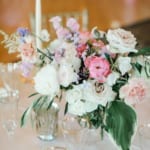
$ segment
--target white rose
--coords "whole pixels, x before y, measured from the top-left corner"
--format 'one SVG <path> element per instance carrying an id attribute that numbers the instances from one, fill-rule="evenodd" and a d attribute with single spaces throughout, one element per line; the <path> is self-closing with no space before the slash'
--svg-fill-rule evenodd
<path id="1" fill-rule="evenodd" d="M 129 57 L 122 57 L 120 56 L 117 61 L 119 66 L 119 70 L 120 70 L 122 75 L 123 75 L 132 69 L 132 65 L 130 64 L 131 62 L 131 58 Z"/>
<path id="2" fill-rule="evenodd" d="M 45 95 L 49 95 L 51 98 L 55 98 L 53 97 L 56 96 L 59 92 L 59 84 L 57 76 L 57 73 L 55 67 L 52 65 L 48 65 L 44 67 L 36 74 L 36 76 L 34 77 L 35 87 L 36 91 L 41 94 Z"/>
<path id="3" fill-rule="evenodd" d="M 106 35 L 107 40 L 108 40 L 110 48 L 110 51 L 113 53 L 124 53 L 133 52 L 137 52 L 137 50 L 135 48 L 137 41 L 136 43 L 136 39 L 132 33 L 123 29 L 119 28 L 120 29 L 108 30 L 108 33 Z"/>
<path id="4" fill-rule="evenodd" d="M 77 115 L 81 116 L 87 113 L 87 112 L 91 112 L 97 109 L 97 104 L 86 101 L 79 100 L 73 104 L 69 104 L 68 107 L 68 112 L 71 114 Z"/>
<path id="5" fill-rule="evenodd" d="M 101 104 L 102 106 L 106 106 L 107 102 L 113 101 L 116 95 L 117 94 L 113 92 L 111 87 L 110 86 L 106 84 L 102 85 L 101 86 L 98 93 L 98 91 L 96 91 L 96 88 L 94 84 L 89 82 L 87 82 L 85 87 L 84 88 L 84 99 L 85 99 L 90 102 L 97 104 Z"/>
<path id="6" fill-rule="evenodd" d="M 107 84 L 111 86 L 115 84 L 117 79 L 120 77 L 119 73 L 115 72 L 112 72 L 112 73 L 108 75 L 107 79 L 106 83 L 107 81 Z"/>
<path id="7" fill-rule="evenodd" d="M 77 77 L 78 77 L 76 73 L 74 71 L 72 67 L 67 63 L 62 63 L 64 64 L 60 64 L 60 67 L 58 72 L 59 80 L 60 84 L 65 87 L 69 86 L 70 83 L 75 82 L 77 81 Z"/>
<path id="8" fill-rule="evenodd" d="M 65 98 L 68 103 L 68 112 L 75 115 L 80 115 L 80 116 L 88 112 L 94 111 L 97 107 L 97 104 L 92 102 L 87 101 L 84 99 L 84 95 L 83 92 L 84 88 L 82 84 L 78 85 L 75 85 L 73 88 L 73 89 L 66 91 L 66 93 Z"/>

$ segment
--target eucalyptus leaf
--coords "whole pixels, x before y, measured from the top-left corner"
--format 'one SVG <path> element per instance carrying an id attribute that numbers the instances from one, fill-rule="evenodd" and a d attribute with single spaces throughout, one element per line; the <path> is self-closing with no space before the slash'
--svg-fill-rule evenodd
<path id="1" fill-rule="evenodd" d="M 106 111 L 106 131 L 110 134 L 112 138 L 121 150 L 130 150 L 130 148 L 132 137 L 134 134 L 137 121 L 137 119 L 135 111 L 134 112 L 133 108 L 126 104 L 122 101 L 113 101 L 109 107 Z"/>

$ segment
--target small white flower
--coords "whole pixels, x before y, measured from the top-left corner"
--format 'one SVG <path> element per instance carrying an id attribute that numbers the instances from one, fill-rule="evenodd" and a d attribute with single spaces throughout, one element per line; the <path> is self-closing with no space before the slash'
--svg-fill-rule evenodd
<path id="1" fill-rule="evenodd" d="M 48 48 L 49 48 L 52 53 L 56 51 L 55 50 L 59 48 L 62 44 L 62 40 L 58 39 L 54 39 L 56 40 L 53 40 L 50 44 Z"/>
<path id="2" fill-rule="evenodd" d="M 59 84 L 57 76 L 56 68 L 52 65 L 48 65 L 44 67 L 36 74 L 35 78 L 34 76 L 35 88 L 37 92 L 44 95 L 48 95 L 52 98 L 54 98 L 59 92 Z"/>
<path id="3" fill-rule="evenodd" d="M 130 64 L 131 62 L 131 58 L 129 57 L 124 57 L 120 56 L 117 61 L 119 66 L 119 70 L 120 70 L 122 75 L 123 75 L 132 69 L 132 65 Z"/>
<path id="4" fill-rule="evenodd" d="M 44 28 L 41 32 L 41 33 L 40 37 L 42 41 L 47 42 L 50 40 L 50 36 L 47 30 L 45 29 Z"/>
<path id="5" fill-rule="evenodd" d="M 112 72 L 112 73 L 108 75 L 107 80 L 107 84 L 111 86 L 115 84 L 117 79 L 120 77 L 119 73 L 115 72 Z"/>
<path id="6" fill-rule="evenodd" d="M 117 28 L 119 29 L 109 30 L 108 31 L 106 35 L 106 37 L 109 43 L 110 47 L 109 51 L 110 50 L 113 53 L 124 53 L 133 52 L 137 52 L 137 50 L 135 48 L 137 41 L 136 43 L 136 39 L 133 34 L 129 31 L 123 30 L 125 29 Z"/>
<path id="7" fill-rule="evenodd" d="M 25 36 L 24 39 L 26 43 L 33 43 L 34 39 L 33 36 L 29 35 L 27 36 Z"/>

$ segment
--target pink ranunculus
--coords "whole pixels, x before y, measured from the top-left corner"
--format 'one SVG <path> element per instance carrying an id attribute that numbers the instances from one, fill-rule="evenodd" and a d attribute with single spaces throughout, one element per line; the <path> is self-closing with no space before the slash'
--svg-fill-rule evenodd
<path id="1" fill-rule="evenodd" d="M 120 98 L 122 98 L 129 104 L 133 104 L 133 105 L 140 102 L 147 100 L 149 100 L 150 98 L 150 93 L 149 95 L 150 89 L 150 80 L 141 78 L 133 78 L 129 80 L 128 84 L 127 84 L 122 87 L 121 88 L 119 94 L 120 94 Z"/>
<path id="2" fill-rule="evenodd" d="M 91 33 L 86 31 L 84 32 L 80 32 L 79 39 L 80 37 L 80 43 L 81 43 L 85 44 L 90 38 L 91 40 Z"/>
<path id="3" fill-rule="evenodd" d="M 36 53 L 34 48 L 33 47 L 32 43 L 25 43 L 21 44 L 21 46 L 19 48 L 21 52 L 21 54 L 22 60 L 27 61 L 33 62 L 34 61 L 35 53 Z"/>
<path id="4" fill-rule="evenodd" d="M 62 27 L 60 29 L 59 27 L 56 31 L 57 37 L 60 39 L 65 38 L 63 37 L 67 36 L 68 33 L 69 35 L 69 31 L 66 29 Z"/>
<path id="5" fill-rule="evenodd" d="M 54 30 L 55 28 L 56 30 L 60 28 L 61 28 L 61 24 L 60 24 L 62 20 L 59 16 L 56 16 L 52 18 L 48 21 L 51 22 L 53 23 Z"/>
<path id="6" fill-rule="evenodd" d="M 76 19 L 72 18 L 70 18 L 67 20 L 67 24 L 66 25 L 71 31 L 76 32 L 79 30 L 80 26 Z"/>
<path id="7" fill-rule="evenodd" d="M 85 44 L 79 44 L 76 49 L 77 49 L 78 55 L 80 58 L 82 54 L 87 48 L 87 45 Z"/>
<path id="8" fill-rule="evenodd" d="M 104 58 L 96 56 L 91 56 L 93 57 L 88 57 L 85 61 L 85 66 L 89 69 L 90 77 L 96 79 L 101 83 L 105 82 L 106 78 L 110 73 L 111 72 L 110 69 L 110 65 L 108 61 Z"/>

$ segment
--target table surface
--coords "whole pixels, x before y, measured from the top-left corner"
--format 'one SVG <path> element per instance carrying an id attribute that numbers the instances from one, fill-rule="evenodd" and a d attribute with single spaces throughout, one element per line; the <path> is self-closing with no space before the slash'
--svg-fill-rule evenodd
<path id="1" fill-rule="evenodd" d="M 2 125 L 0 125 L 0 150 L 53 150 L 55 149 L 50 149 L 51 146 L 64 147 L 69 147 L 66 145 L 70 144 L 63 138 L 63 136 L 60 131 L 60 133 L 59 136 L 54 140 L 49 142 L 45 142 L 40 140 L 36 137 L 36 133 L 35 131 L 29 123 L 24 127 L 22 128 L 21 129 L 19 125 L 15 131 L 15 134 L 11 136 L 8 136 L 6 132 L 2 127 Z M 21 114 L 30 103 L 30 100 L 26 97 L 31 94 L 32 88 L 28 88 L 31 87 L 33 87 L 28 83 L 24 84 L 23 84 L 21 88 L 21 97 L 20 95 L 18 118 L 20 118 Z M 85 148 L 80 149 L 82 150 L 101 150 L 99 149 L 106 150 L 116 150 L 116 148 L 108 138 L 105 138 L 102 142 L 102 140 L 93 141 L 93 143 L 87 143 L 87 147 Z M 150 117 L 149 115 L 150 109 L 150 105 L 148 101 L 146 102 L 145 102 L 136 106 L 138 117 L 138 124 L 141 124 L 150 121 Z M 139 146 L 141 142 L 139 137 L 138 134 L 137 134 L 134 139 L 133 142 L 132 150 L 140 150 L 140 149 L 135 147 L 135 146 Z M 150 148 L 150 138 L 149 141 L 149 146 L 147 146 L 142 150 L 149 150 Z M 74 148 L 74 150 L 79 150 L 76 144 L 72 145 Z M 71 150 L 67 148 L 63 150 Z M 57 150 L 62 150 L 60 149 L 59 149 Z"/>

